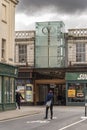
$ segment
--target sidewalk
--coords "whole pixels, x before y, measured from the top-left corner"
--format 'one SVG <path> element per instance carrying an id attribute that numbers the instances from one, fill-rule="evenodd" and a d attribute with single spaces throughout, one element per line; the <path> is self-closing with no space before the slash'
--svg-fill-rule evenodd
<path id="1" fill-rule="evenodd" d="M 45 106 L 21 106 L 21 109 L 12 110 L 0 112 L 0 121 L 11 119 L 20 117 L 32 115 L 42 113 L 46 112 L 45 111 Z M 55 106 L 55 110 L 58 110 L 60 112 L 69 111 L 74 112 L 75 111 L 79 111 L 85 113 L 84 109 L 85 108 L 81 106 L 81 107 L 74 106 L 76 107 L 72 106 Z"/>
<path id="2" fill-rule="evenodd" d="M 0 113 L 0 121 L 4 120 L 11 119 L 24 116 L 36 114 L 43 112 L 44 108 L 45 107 L 37 106 L 21 106 L 21 109 L 12 110 L 1 112 Z"/>

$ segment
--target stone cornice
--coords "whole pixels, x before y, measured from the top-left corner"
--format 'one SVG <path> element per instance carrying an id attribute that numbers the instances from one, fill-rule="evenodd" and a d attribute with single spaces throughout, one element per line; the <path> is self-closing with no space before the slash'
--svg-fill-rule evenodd
<path id="1" fill-rule="evenodd" d="M 18 4 L 19 0 L 9 0 L 15 4 Z"/>

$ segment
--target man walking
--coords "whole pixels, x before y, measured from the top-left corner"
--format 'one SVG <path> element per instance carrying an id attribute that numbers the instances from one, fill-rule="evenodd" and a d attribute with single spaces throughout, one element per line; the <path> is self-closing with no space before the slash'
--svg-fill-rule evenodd
<path id="1" fill-rule="evenodd" d="M 47 119 L 48 117 L 48 111 L 50 107 L 50 111 L 51 119 L 53 118 L 53 94 L 52 90 L 50 90 L 47 95 L 46 100 L 46 114 L 44 119 Z"/>

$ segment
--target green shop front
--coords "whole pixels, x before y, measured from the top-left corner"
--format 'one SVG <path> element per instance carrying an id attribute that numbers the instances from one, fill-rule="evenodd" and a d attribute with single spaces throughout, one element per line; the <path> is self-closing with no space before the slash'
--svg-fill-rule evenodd
<path id="1" fill-rule="evenodd" d="M 17 76 L 17 71 L 18 73 L 17 68 L 17 67 L 11 65 L 5 64 L 0 63 L 0 111 L 11 110 L 16 108 L 15 101 L 15 79 Z"/>
<path id="2" fill-rule="evenodd" d="M 66 73 L 66 105 L 77 106 L 81 106 L 85 105 L 85 98 L 87 94 L 87 73 L 83 73 L 79 72 L 81 73 Z"/>

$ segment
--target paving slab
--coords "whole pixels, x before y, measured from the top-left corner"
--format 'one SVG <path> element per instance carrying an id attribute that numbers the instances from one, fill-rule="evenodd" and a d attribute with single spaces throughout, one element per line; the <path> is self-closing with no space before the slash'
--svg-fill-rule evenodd
<path id="1" fill-rule="evenodd" d="M 21 107 L 21 109 L 18 109 L 6 111 L 0 112 L 0 121 L 4 120 L 13 119 L 11 118 L 16 118 L 20 117 L 25 116 L 36 114 L 38 114 L 43 111 L 43 107 L 29 106 L 23 106 L 25 107 Z"/>

